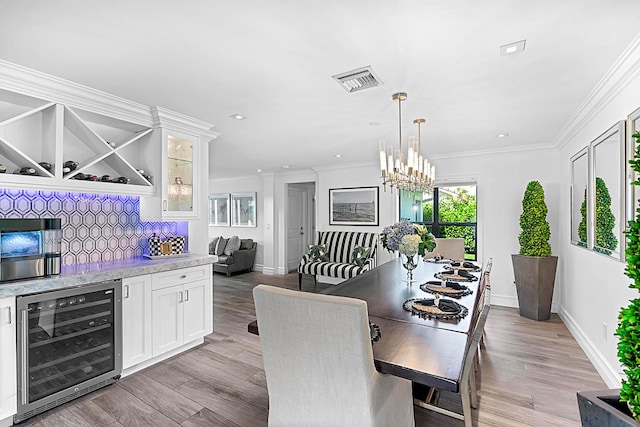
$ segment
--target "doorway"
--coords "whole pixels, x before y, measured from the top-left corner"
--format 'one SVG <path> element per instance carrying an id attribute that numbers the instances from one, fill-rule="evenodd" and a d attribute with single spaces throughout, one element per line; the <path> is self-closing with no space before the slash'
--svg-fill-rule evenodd
<path id="1" fill-rule="evenodd" d="M 286 249 L 287 269 L 289 272 L 297 270 L 300 260 L 306 251 L 308 245 L 313 243 L 315 234 L 315 183 L 311 182 L 305 183 L 292 183 L 288 184 L 287 195 L 287 242 Z"/>

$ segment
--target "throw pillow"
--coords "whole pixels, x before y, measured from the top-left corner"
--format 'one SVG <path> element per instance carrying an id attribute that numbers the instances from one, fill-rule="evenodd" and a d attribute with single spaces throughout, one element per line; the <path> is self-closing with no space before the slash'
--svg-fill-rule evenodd
<path id="1" fill-rule="evenodd" d="M 232 255 L 232 253 L 240 248 L 240 238 L 237 236 L 232 236 L 227 243 L 224 250 L 224 254 L 227 255 Z"/>
<path id="2" fill-rule="evenodd" d="M 209 254 L 211 255 L 215 255 L 216 253 L 216 246 L 218 242 L 221 237 L 220 236 L 215 238 L 210 242 L 209 247 Z"/>
<path id="3" fill-rule="evenodd" d="M 371 248 L 368 248 L 360 246 L 356 246 L 353 250 L 351 256 L 351 263 L 357 266 L 362 267 L 364 266 L 371 254 Z"/>
<path id="4" fill-rule="evenodd" d="M 240 242 L 241 242 L 240 247 L 240 249 L 252 249 L 253 245 L 253 239 L 241 239 Z"/>
<path id="5" fill-rule="evenodd" d="M 215 248 L 215 255 L 217 255 L 219 256 L 224 254 L 225 247 L 227 243 L 228 239 L 226 239 L 222 237 L 220 237 Z"/>
<path id="6" fill-rule="evenodd" d="M 319 245 L 309 245 L 309 251 L 310 261 L 318 261 L 327 262 L 329 261 L 328 252 L 328 248 L 326 244 Z"/>

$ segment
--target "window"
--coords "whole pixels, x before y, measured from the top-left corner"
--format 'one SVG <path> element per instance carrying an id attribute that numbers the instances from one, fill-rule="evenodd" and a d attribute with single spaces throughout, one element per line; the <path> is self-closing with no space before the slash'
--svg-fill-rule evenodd
<path id="1" fill-rule="evenodd" d="M 445 238 L 465 238 L 465 259 L 477 260 L 477 216 L 476 185 L 459 185 L 458 186 L 440 187 L 435 188 L 433 193 L 417 193 L 405 191 L 400 192 L 400 218 L 409 220 L 415 223 L 424 224 L 436 237 Z"/>

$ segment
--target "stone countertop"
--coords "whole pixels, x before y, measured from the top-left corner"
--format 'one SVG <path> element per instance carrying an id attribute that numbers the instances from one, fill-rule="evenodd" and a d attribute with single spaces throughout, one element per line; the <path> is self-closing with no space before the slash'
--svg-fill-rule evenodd
<path id="1" fill-rule="evenodd" d="M 208 255 L 189 254 L 188 256 L 163 259 L 136 258 L 111 261 L 63 266 L 59 275 L 9 282 L 0 283 L 0 298 L 55 290 L 89 284 L 103 281 L 143 275 L 208 264 L 215 262 L 215 257 Z"/>

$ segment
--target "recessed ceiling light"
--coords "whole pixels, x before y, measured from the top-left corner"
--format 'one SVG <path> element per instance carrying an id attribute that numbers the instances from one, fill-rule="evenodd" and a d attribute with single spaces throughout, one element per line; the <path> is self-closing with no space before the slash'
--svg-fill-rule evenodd
<path id="1" fill-rule="evenodd" d="M 496 138 L 501 138 L 508 137 L 509 135 L 509 133 L 500 133 L 496 135 L 498 137 Z"/>
<path id="2" fill-rule="evenodd" d="M 284 169 L 288 169 L 291 167 L 288 165 L 283 165 L 282 168 Z"/>
<path id="3" fill-rule="evenodd" d="M 336 154 L 335 156 L 336 158 L 340 158 L 341 156 L 341 154 Z"/>
<path id="4" fill-rule="evenodd" d="M 240 114 L 236 114 L 238 113 L 231 115 L 230 117 L 235 119 L 238 120 L 242 120 L 246 119 L 246 117 Z"/>
<path id="5" fill-rule="evenodd" d="M 260 173 L 263 171 L 261 169 L 257 169 L 257 172 Z"/>
<path id="6" fill-rule="evenodd" d="M 520 41 L 500 46 L 500 55 L 503 56 L 509 55 L 520 52 L 524 51 L 526 42 L 526 40 L 522 40 Z"/>

